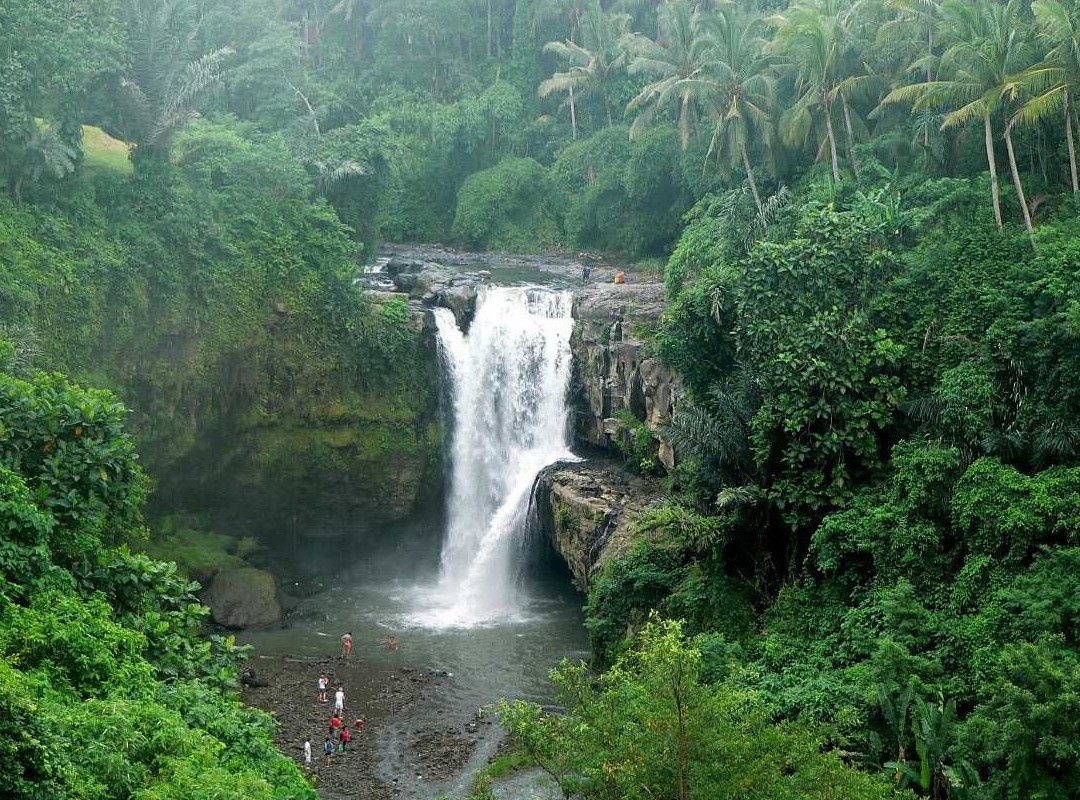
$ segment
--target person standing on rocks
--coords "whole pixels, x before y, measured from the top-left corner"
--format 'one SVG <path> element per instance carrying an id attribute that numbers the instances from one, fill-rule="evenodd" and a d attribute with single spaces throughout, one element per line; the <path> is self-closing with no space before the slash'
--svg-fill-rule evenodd
<path id="1" fill-rule="evenodd" d="M 347 748 L 347 745 L 351 739 L 351 735 L 348 727 L 343 727 L 341 731 L 340 737 L 340 751 L 344 753 Z"/>
<path id="2" fill-rule="evenodd" d="M 328 767 L 331 765 L 331 760 L 334 748 L 333 740 L 328 736 L 326 739 L 324 747 L 324 765 Z"/>
<path id="3" fill-rule="evenodd" d="M 318 695 L 318 700 L 322 702 L 327 702 L 327 696 L 328 678 L 325 673 L 321 673 L 317 681 Z"/>
<path id="4" fill-rule="evenodd" d="M 353 638 L 351 632 L 347 632 L 342 637 L 343 648 L 342 655 L 345 660 L 348 660 L 353 646 Z"/>
<path id="5" fill-rule="evenodd" d="M 339 686 L 335 694 L 334 709 L 335 715 L 343 713 L 345 697 L 343 686 Z"/>
<path id="6" fill-rule="evenodd" d="M 303 748 L 305 768 L 311 769 L 312 764 L 312 751 L 310 738 L 305 740 Z"/>

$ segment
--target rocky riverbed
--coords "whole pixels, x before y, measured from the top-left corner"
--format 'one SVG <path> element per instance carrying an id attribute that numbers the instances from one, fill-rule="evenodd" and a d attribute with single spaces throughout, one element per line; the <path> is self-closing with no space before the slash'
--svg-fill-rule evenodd
<path id="1" fill-rule="evenodd" d="M 304 740 L 310 737 L 313 759 L 309 773 L 321 796 L 330 800 L 387 800 L 414 795 L 417 782 L 434 786 L 452 779 L 469 764 L 481 738 L 502 738 L 490 717 L 467 720 L 444 718 L 438 697 L 453 681 L 452 676 L 441 671 L 329 658 L 267 656 L 254 658 L 251 664 L 261 685 L 244 687 L 243 698 L 247 703 L 272 713 L 280 723 L 275 737 L 280 748 L 302 765 Z M 339 685 L 346 687 L 345 719 L 353 736 L 345 753 L 335 753 L 329 766 L 323 765 L 323 749 L 332 709 L 333 688 Z M 331 679 L 330 702 L 322 703 L 316 698 L 316 680 L 322 671 Z M 365 731 L 357 732 L 352 724 L 359 717 L 365 718 Z"/>

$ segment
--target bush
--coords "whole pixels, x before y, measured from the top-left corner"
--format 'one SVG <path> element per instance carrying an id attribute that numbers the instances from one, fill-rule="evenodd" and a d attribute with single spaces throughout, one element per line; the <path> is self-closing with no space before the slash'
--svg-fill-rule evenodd
<path id="1" fill-rule="evenodd" d="M 495 166 L 473 174 L 464 183 L 459 193 L 453 228 L 453 236 L 469 246 L 499 250 L 533 252 L 543 245 L 556 241 L 555 225 L 548 209 L 544 191 L 545 168 L 536 161 L 526 158 L 505 158 Z"/>
<path id="2" fill-rule="evenodd" d="M 203 636 L 204 609 L 192 594 L 198 586 L 179 576 L 176 567 L 117 547 L 115 541 L 135 537 L 141 512 L 142 474 L 122 422 L 125 410 L 106 393 L 85 390 L 54 374 L 21 381 L 0 373 L 0 796 L 14 800 L 37 800 L 68 797 L 229 798 L 248 800 L 312 800 L 316 795 L 293 762 L 273 747 L 271 719 L 241 705 L 232 693 L 242 652 L 228 639 Z"/>

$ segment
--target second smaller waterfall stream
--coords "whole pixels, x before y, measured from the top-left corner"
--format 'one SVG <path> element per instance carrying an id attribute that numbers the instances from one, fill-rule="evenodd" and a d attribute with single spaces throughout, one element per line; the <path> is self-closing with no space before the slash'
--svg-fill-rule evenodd
<path id="1" fill-rule="evenodd" d="M 469 333 L 463 334 L 449 309 L 436 310 L 439 346 L 448 370 L 453 407 L 448 524 L 443 546 L 439 585 L 427 598 L 417 622 L 439 626 L 467 626 L 516 618 L 520 609 L 518 574 L 531 489 L 540 469 L 560 459 L 569 457 L 567 396 L 571 371 L 570 339 L 573 327 L 570 292 L 534 288 L 499 287 L 483 289 Z"/>

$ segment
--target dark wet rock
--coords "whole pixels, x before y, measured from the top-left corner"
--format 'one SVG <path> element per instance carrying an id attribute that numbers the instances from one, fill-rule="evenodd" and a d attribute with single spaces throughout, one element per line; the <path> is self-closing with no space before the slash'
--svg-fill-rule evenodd
<path id="1" fill-rule="evenodd" d="M 593 460 L 580 463 L 559 463 L 545 469 L 539 474 L 535 495 L 536 509 L 542 529 L 569 567 L 577 586 L 583 591 L 587 590 L 593 577 L 611 558 L 626 553 L 633 541 L 629 527 L 645 507 L 662 496 L 662 489 L 655 483 L 627 473 L 622 465 L 615 461 Z"/>
<path id="2" fill-rule="evenodd" d="M 467 726 L 463 730 L 456 727 L 434 728 L 422 731 L 412 744 L 416 760 L 423 772 L 420 777 L 426 781 L 435 781 L 444 780 L 453 776 L 462 770 L 468 762 L 475 745 L 475 738 L 471 737 Z"/>
<path id="3" fill-rule="evenodd" d="M 224 627 L 238 629 L 266 627 L 280 623 L 283 614 L 277 591 L 275 578 L 271 573 L 249 566 L 217 572 L 202 599 L 210 607 L 213 620 Z"/>
<path id="4" fill-rule="evenodd" d="M 590 286 L 576 296 L 574 313 L 577 323 L 571 345 L 574 354 L 575 386 L 577 397 L 576 433 L 579 439 L 593 446 L 613 450 L 620 438 L 626 435 L 626 425 L 618 418 L 619 412 L 628 412 L 656 433 L 658 456 L 668 469 L 674 468 L 674 454 L 657 433 L 669 420 L 685 393 L 681 377 L 658 360 L 653 351 L 652 341 L 661 316 L 666 306 L 663 287 L 660 282 L 630 283 L 618 285 L 607 283 Z"/>
<path id="5" fill-rule="evenodd" d="M 249 667 L 245 667 L 241 672 L 240 677 L 240 683 L 244 686 L 256 688 L 261 688 L 269 686 L 268 682 L 259 677 L 253 668 Z"/>

